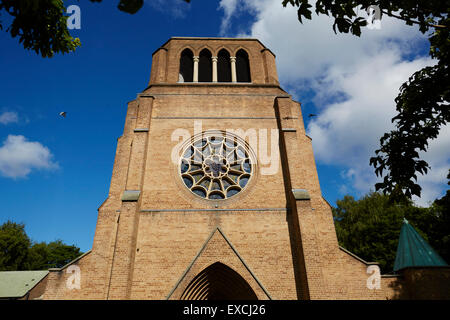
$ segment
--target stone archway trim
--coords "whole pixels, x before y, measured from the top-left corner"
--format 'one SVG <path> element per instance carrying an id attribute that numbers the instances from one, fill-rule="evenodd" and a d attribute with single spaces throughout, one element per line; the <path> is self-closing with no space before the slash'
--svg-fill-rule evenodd
<path id="1" fill-rule="evenodd" d="M 216 227 L 211 233 L 206 240 L 202 246 L 199 251 L 189 265 L 183 273 L 172 289 L 166 297 L 166 300 L 169 300 L 180 284 L 189 272 L 208 244 L 215 233 L 218 231 L 220 234 L 222 236 L 243 265 L 264 293 L 271 301 L 272 297 L 247 264 L 226 236 L 219 227 Z"/>

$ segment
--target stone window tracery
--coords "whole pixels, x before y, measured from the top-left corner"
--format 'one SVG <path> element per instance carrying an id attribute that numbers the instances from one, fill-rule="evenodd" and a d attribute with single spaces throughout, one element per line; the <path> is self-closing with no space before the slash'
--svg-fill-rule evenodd
<path id="1" fill-rule="evenodd" d="M 246 142 L 233 134 L 221 132 L 207 132 L 192 138 L 183 150 L 179 165 L 179 172 L 185 186 L 194 194 L 202 198 L 212 200 L 225 200 L 241 192 L 248 185 L 254 174 L 255 168 L 255 159 L 252 152 Z"/>

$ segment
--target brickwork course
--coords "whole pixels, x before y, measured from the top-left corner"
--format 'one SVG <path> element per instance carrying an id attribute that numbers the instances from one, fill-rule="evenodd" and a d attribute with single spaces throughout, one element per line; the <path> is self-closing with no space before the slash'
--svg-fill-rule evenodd
<path id="1" fill-rule="evenodd" d="M 67 283 L 74 275 L 65 268 L 49 270 L 42 299 L 181 299 L 194 296 L 204 298 L 214 295 L 204 287 L 215 288 L 213 294 L 232 299 L 231 293 L 250 292 L 259 299 L 390 299 L 403 297 L 407 279 L 400 276 L 382 276 L 379 288 L 368 289 L 368 267 L 377 264 L 365 262 L 338 245 L 331 208 L 322 196 L 310 137 L 306 135 L 299 103 L 279 86 L 274 54 L 256 39 L 204 38 L 171 38 L 153 53 L 150 81 L 147 88 L 128 104 L 123 134 L 119 137 L 108 197 L 100 207 L 92 250 L 70 264 L 80 267 L 80 289 L 68 288 Z M 274 174 L 263 174 L 263 169 L 271 166 L 260 159 L 261 149 L 256 152 L 255 173 L 246 188 L 238 194 L 226 200 L 203 200 L 185 187 L 180 176 L 179 164 L 172 161 L 172 150 L 184 141 L 173 132 L 188 132 L 191 136 L 200 122 L 203 130 L 231 130 L 246 141 L 245 132 L 267 133 L 270 153 L 270 139 L 276 139 L 278 165 Z M 241 48 L 248 54 L 251 83 L 218 82 L 212 83 L 179 82 L 181 52 L 190 48 L 195 58 L 206 47 L 213 57 L 225 48 L 233 58 Z M 279 135 L 270 137 L 271 128 Z"/>

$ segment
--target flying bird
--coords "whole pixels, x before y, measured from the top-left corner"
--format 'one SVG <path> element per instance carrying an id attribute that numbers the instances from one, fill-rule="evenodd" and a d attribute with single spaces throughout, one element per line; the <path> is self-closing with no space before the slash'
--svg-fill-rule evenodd
<path id="1" fill-rule="evenodd" d="M 66 116 L 66 112 L 60 112 L 60 114 L 59 115 L 65 118 Z"/>
<path id="2" fill-rule="evenodd" d="M 309 114 L 309 116 L 310 118 L 318 115 L 314 114 Z"/>

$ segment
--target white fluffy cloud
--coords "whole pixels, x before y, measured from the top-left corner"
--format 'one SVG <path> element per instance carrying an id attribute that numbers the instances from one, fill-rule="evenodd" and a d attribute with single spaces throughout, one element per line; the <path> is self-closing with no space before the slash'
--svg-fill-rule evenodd
<path id="1" fill-rule="evenodd" d="M 379 146 L 379 138 L 392 127 L 391 118 L 396 114 L 394 100 L 402 83 L 406 81 L 413 72 L 433 63 L 427 56 L 416 56 L 417 48 L 423 48 L 427 39 L 414 27 L 407 26 L 400 21 L 384 16 L 379 30 L 363 30 L 361 37 L 345 34 L 334 34 L 332 27 L 333 20 L 325 16 L 316 16 L 313 12 L 313 19 L 300 24 L 297 19 L 296 9 L 292 7 L 283 8 L 280 0 L 223 0 L 219 3 L 225 14 L 222 23 L 222 33 L 226 33 L 233 24 L 232 18 L 238 7 L 245 7 L 255 14 L 255 21 L 248 32 L 238 36 L 258 38 L 277 55 L 277 68 L 282 85 L 302 101 L 302 90 L 313 90 L 315 94 L 314 102 L 317 108 L 318 116 L 311 121 L 307 130 L 312 139 L 316 157 L 319 162 L 334 165 L 342 170 L 342 175 L 354 189 L 362 194 L 373 188 L 376 178 L 373 168 L 369 167 L 369 159 Z M 421 199 L 416 199 L 418 204 L 425 205 L 443 193 L 442 184 L 446 182 L 446 171 L 449 166 L 450 150 L 450 131 L 445 128 L 437 139 L 431 142 L 429 152 L 423 157 L 428 161 L 432 168 L 428 175 L 418 179 L 424 191 Z"/>
<path id="2" fill-rule="evenodd" d="M 18 118 L 18 114 L 15 112 L 6 111 L 0 114 L 0 123 L 4 125 L 6 125 L 10 123 L 17 123 L 19 119 Z"/>
<path id="3" fill-rule="evenodd" d="M 224 11 L 224 16 L 221 23 L 221 32 L 220 30 L 221 35 L 225 35 L 228 31 L 230 24 L 231 19 L 232 17 L 235 13 L 239 4 L 239 0 L 221 0 L 218 7 Z"/>
<path id="4" fill-rule="evenodd" d="M 41 143 L 29 141 L 22 135 L 8 135 L 7 139 L 4 141 L 3 146 L 0 147 L 0 174 L 6 177 L 13 178 L 24 178 L 34 169 L 40 169 L 49 170 L 58 168 L 58 164 L 52 161 L 53 156 L 47 147 L 43 146 Z"/>
<path id="5" fill-rule="evenodd" d="M 375 155 L 375 151 L 379 146 L 379 139 L 384 133 L 394 129 L 390 119 L 395 115 L 394 98 L 398 93 L 398 89 L 411 73 L 429 64 L 429 60 L 425 58 L 408 61 L 402 61 L 397 53 L 391 51 L 387 51 L 359 64 L 342 69 L 342 66 L 333 66 L 325 80 L 320 83 L 328 88 L 328 94 L 344 92 L 347 98 L 341 102 L 325 104 L 317 119 L 309 123 L 308 132 L 313 139 L 315 155 L 322 163 L 338 165 L 344 168 L 344 175 L 357 191 L 364 193 L 373 188 L 376 178 L 373 168 L 369 166 L 369 158 Z"/>

